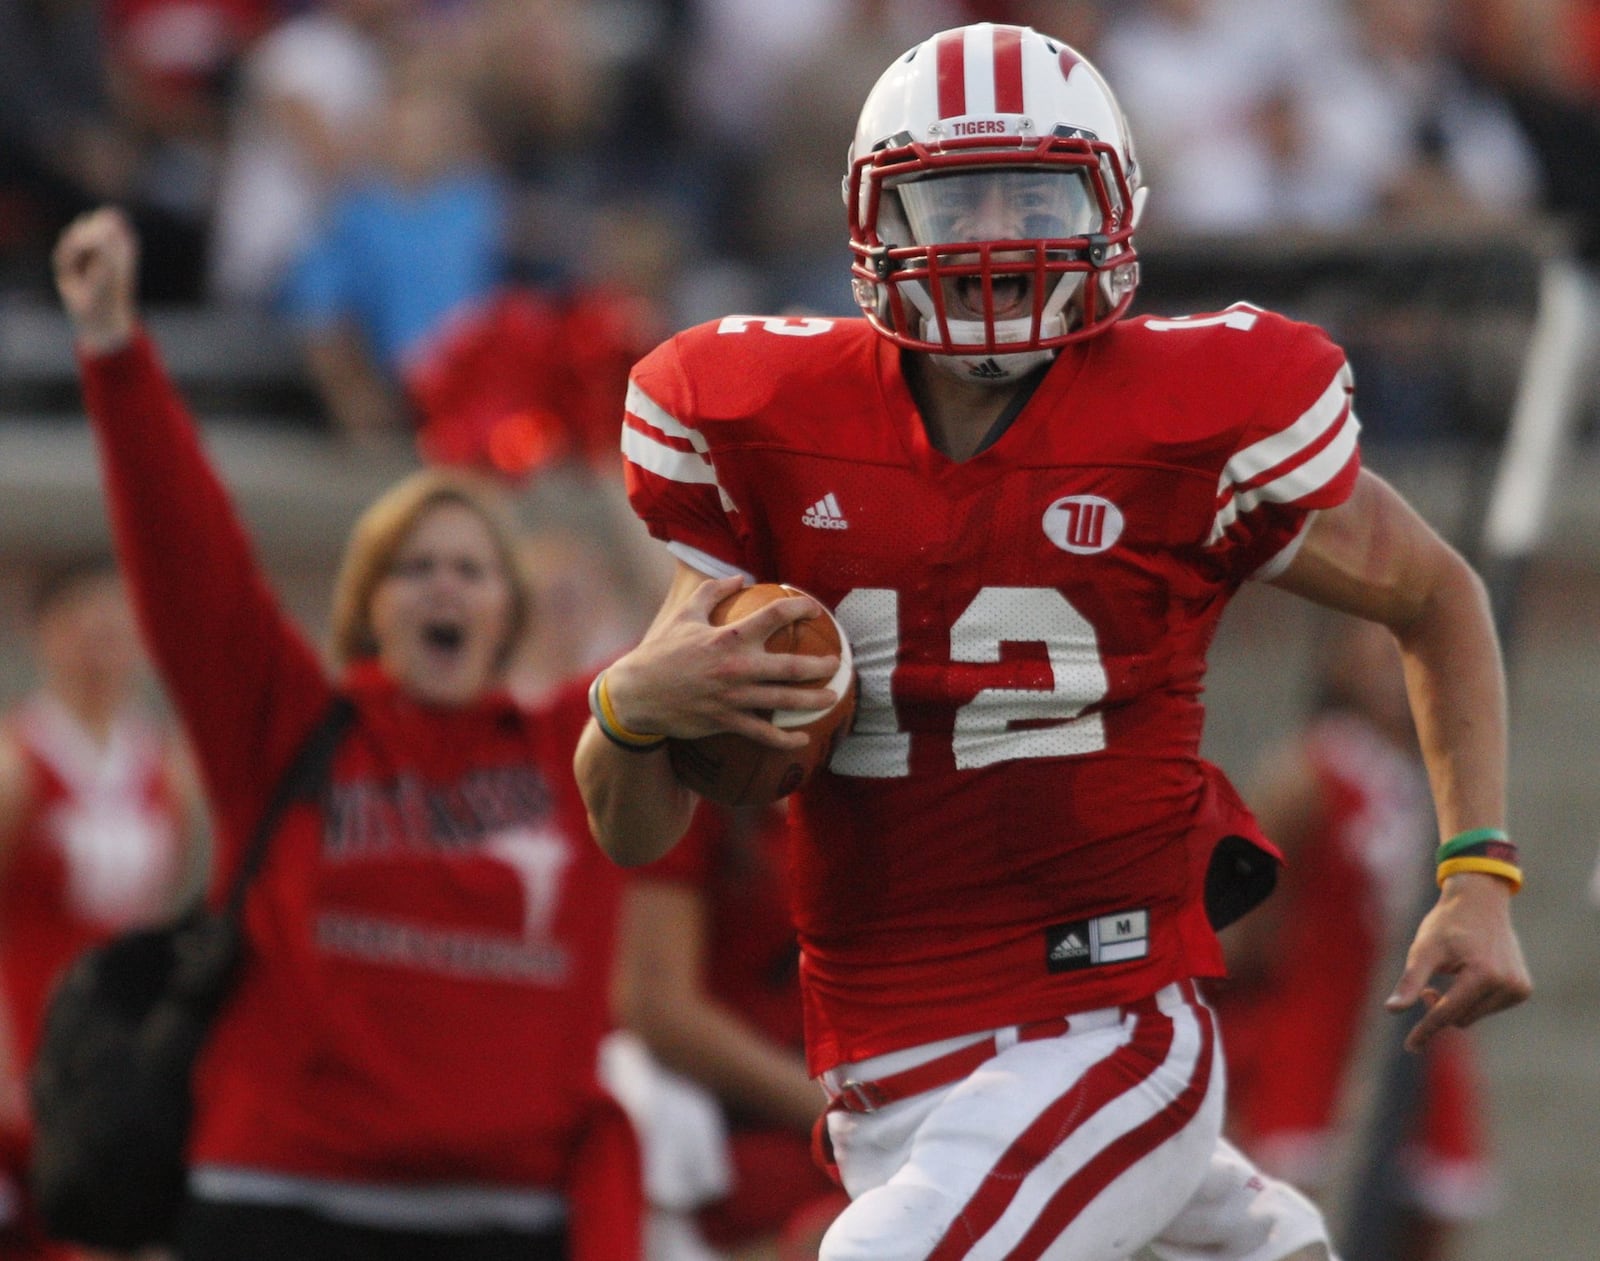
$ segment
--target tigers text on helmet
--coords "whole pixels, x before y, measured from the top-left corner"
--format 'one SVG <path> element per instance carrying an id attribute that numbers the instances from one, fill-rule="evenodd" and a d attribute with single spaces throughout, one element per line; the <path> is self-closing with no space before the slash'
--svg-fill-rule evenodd
<path id="1" fill-rule="evenodd" d="M 1137 284 L 1139 267 L 1131 239 L 1143 197 L 1133 147 L 1121 109 L 1098 72 L 1071 47 L 1028 28 L 982 23 L 940 32 L 909 51 L 884 72 L 864 103 L 853 144 L 844 189 L 849 214 L 854 295 L 871 325 L 901 348 L 931 353 L 942 366 L 969 380 L 1009 381 L 1049 359 L 1061 345 L 1102 332 L 1126 312 Z"/>

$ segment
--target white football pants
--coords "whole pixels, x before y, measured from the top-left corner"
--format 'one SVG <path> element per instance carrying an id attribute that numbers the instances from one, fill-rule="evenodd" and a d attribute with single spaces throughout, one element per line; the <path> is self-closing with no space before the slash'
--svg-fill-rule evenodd
<path id="1" fill-rule="evenodd" d="M 819 1261 L 1121 1261 L 1148 1244 L 1166 1261 L 1273 1261 L 1325 1236 L 1320 1216 L 1304 1197 L 1261 1175 L 1220 1137 L 1225 1079 L 1215 1019 L 1188 984 L 1168 986 L 1140 1004 L 1072 1015 L 1067 1033 L 1047 1040 L 1017 1041 L 1000 1031 L 1000 1051 L 962 1081 L 862 1114 L 834 1110 L 828 1117 L 829 1134 L 851 1205 L 835 1222 L 824 1241 Z M 832 1070 L 823 1082 L 868 1081 L 916 1066 L 975 1037 L 911 1048 Z"/>

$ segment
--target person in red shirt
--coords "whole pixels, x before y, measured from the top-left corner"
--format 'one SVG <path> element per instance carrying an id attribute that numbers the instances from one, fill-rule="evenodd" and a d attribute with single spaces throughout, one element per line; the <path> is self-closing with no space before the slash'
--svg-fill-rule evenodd
<path id="1" fill-rule="evenodd" d="M 4 1172 L 7 1199 L 17 1210 L 0 1237 L 0 1255 L 15 1258 L 62 1256 L 66 1251 L 45 1239 L 28 1206 L 26 1173 L 30 1141 L 25 1086 L 27 1072 L 37 1053 L 45 1004 L 57 977 L 79 953 L 126 929 L 155 923 L 179 912 L 199 872 L 203 835 L 192 775 L 178 739 L 141 693 L 145 672 L 136 629 L 114 563 L 106 556 L 89 555 L 43 566 L 32 601 L 32 645 L 39 683 L 0 723 L 0 991 L 4 1034 Z"/>
<path id="2" fill-rule="evenodd" d="M 1424 885 L 1427 838 L 1437 829 L 1396 651 L 1381 626 L 1355 621 L 1341 624 L 1330 640 L 1320 673 L 1317 711 L 1305 728 L 1267 751 L 1247 793 L 1259 820 L 1288 859 L 1275 898 L 1223 935 L 1230 977 L 1215 990 L 1215 1004 L 1228 1050 L 1228 1128 L 1238 1145 L 1270 1173 L 1292 1180 L 1318 1199 L 1330 1192 L 1358 1081 L 1366 1005 Z M 1470 1033 L 1448 1029 L 1429 1042 L 1421 1066 L 1421 1095 L 1401 1160 L 1406 1185 L 1395 1189 L 1398 1214 L 1391 1261 L 1433 1261 L 1449 1255 L 1458 1228 L 1492 1208 L 1496 1183 L 1487 1148 L 1484 1090 Z"/>
<path id="3" fill-rule="evenodd" d="M 722 1112 L 727 1139 L 728 1191 L 696 1206 L 692 1215 L 698 1237 L 713 1248 L 736 1252 L 758 1246 L 785 1249 L 781 1256 L 814 1257 L 821 1230 L 843 1206 L 841 1193 L 812 1161 L 810 1135 L 821 1100 L 804 1062 L 798 947 L 790 917 L 785 811 L 780 807 L 729 808 L 706 802 L 684 839 L 663 859 L 639 870 L 629 892 L 618 999 L 623 1025 L 638 1035 L 658 1063 L 707 1091 Z"/>
<path id="4" fill-rule="evenodd" d="M 1206 653 L 1229 597 L 1252 578 L 1384 624 L 1400 640 L 1448 850 L 1439 901 L 1422 921 L 1390 1008 L 1426 1007 L 1409 1044 L 1522 1001 L 1531 988 L 1508 908 L 1521 871 L 1502 837 L 1505 730 L 1503 671 L 1481 581 L 1360 458 L 1345 355 L 1319 329 L 1246 305 L 1188 318 L 1132 317 L 1142 176 L 1120 107 L 1094 68 L 1072 48 L 1029 28 L 982 23 L 937 34 L 891 64 L 864 103 L 845 180 L 854 291 L 865 319 L 731 316 L 677 333 L 633 369 L 622 439 L 632 505 L 679 563 L 671 592 L 643 641 L 597 677 L 595 713 L 574 762 L 599 846 L 624 865 L 655 861 L 683 835 L 696 799 L 674 776 L 666 741 L 729 731 L 782 750 L 806 739 L 770 721 L 774 710 L 825 710 L 838 660 L 764 651 L 778 627 L 829 609 L 852 642 L 860 695 L 853 728 L 789 807 L 809 1068 L 830 1094 L 825 1131 L 851 1203 L 826 1234 L 822 1261 L 1124 1258 L 1150 1243 L 1165 1260 L 1205 1256 L 1268 1261 L 1329 1256 L 1325 1226 L 1222 1142 L 1223 1058 L 1196 981 L 1224 970 L 1215 928 L 1261 896 L 1272 850 L 1225 776 L 1199 756 Z M 714 628 L 712 608 L 749 581 L 787 582 L 806 592 Z"/>
<path id="5" fill-rule="evenodd" d="M 632 1130 L 597 1080 L 596 1049 L 609 1024 L 608 988 L 622 875 L 591 846 L 569 763 L 586 713 L 582 686 L 571 686 L 528 709 L 504 691 L 503 674 L 529 613 L 512 524 L 497 499 L 460 475 L 420 471 L 381 496 L 357 521 L 333 592 L 333 678 L 270 590 L 224 489 L 138 321 L 136 241 L 121 214 L 105 208 L 73 223 L 56 247 L 56 282 L 75 329 L 85 395 L 100 451 L 116 544 L 147 643 L 192 743 L 216 830 L 215 894 L 229 887 L 251 828 L 289 761 L 340 693 L 355 706 L 320 798 L 288 810 L 245 904 L 245 962 L 196 1068 L 188 1198 L 173 1241 L 180 1261 L 252 1261 L 256 1258 L 627 1261 L 638 1256 L 641 1195 Z"/>

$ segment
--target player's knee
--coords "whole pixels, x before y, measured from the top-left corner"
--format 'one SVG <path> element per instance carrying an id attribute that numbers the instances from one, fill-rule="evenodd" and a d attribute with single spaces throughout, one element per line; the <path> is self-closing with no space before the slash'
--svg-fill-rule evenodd
<path id="1" fill-rule="evenodd" d="M 923 1261 L 944 1234 L 953 1209 L 948 1196 L 933 1187 L 890 1183 L 862 1194 L 834 1220 L 823 1240 L 818 1261 Z"/>

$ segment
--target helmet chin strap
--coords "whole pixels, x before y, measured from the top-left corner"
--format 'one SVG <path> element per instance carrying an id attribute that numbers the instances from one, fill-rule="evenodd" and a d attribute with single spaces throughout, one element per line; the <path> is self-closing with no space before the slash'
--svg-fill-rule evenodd
<path id="1" fill-rule="evenodd" d="M 942 371 L 961 380 L 981 384 L 1003 385 L 1017 380 L 1052 360 L 1058 349 L 1036 349 L 1005 353 L 931 353 L 932 360 Z M 1042 336 L 1055 336 L 1067 331 L 1069 323 L 1066 308 L 1083 283 L 1084 275 L 1061 277 L 1042 314 L 1040 327 Z M 1027 340 L 1032 330 L 1031 318 L 995 321 L 996 343 Z M 986 339 L 983 321 L 948 319 L 946 325 L 952 339 L 959 342 L 980 342 Z M 918 286 L 910 290 L 913 304 L 920 310 L 927 324 L 933 324 L 936 318 L 926 292 Z"/>

